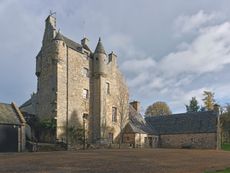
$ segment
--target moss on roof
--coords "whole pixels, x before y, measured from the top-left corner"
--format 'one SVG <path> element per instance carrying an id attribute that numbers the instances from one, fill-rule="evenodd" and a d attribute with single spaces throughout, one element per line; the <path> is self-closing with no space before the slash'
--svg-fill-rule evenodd
<path id="1" fill-rule="evenodd" d="M 19 119 L 15 109 L 13 108 L 11 104 L 0 103 L 0 124 L 14 124 L 18 125 L 22 123 L 20 121 Z"/>

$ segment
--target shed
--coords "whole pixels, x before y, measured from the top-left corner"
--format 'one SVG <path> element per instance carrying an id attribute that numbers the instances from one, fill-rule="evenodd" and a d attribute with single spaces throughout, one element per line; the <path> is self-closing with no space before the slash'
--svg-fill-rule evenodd
<path id="1" fill-rule="evenodd" d="M 0 152 L 21 152 L 25 150 L 25 145 L 26 141 L 25 136 L 25 128 L 26 122 L 22 114 L 19 109 L 16 105 L 15 103 L 8 104 L 4 103 L 0 103 Z"/>

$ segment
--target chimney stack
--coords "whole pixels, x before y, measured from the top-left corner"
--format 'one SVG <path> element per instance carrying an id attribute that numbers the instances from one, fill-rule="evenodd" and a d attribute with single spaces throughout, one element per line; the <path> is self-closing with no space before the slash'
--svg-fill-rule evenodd
<path id="1" fill-rule="evenodd" d="M 88 46 L 89 40 L 89 39 L 85 37 L 81 40 L 81 44 L 84 48 L 84 46 Z"/>
<path id="2" fill-rule="evenodd" d="M 140 113 L 140 102 L 138 101 L 133 101 L 129 103 L 131 104 L 129 105 L 132 105 L 135 110 L 139 113 Z"/>

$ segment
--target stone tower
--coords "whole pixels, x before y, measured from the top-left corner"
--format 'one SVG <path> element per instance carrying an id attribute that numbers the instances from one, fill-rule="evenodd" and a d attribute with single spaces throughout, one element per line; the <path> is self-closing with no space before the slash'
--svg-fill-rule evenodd
<path id="1" fill-rule="evenodd" d="M 104 106 L 103 102 L 105 101 L 105 91 L 104 93 L 105 87 L 103 86 L 107 84 L 105 83 L 106 73 L 106 61 L 107 56 L 106 54 L 100 38 L 99 39 L 99 40 L 93 55 L 93 74 L 92 78 L 93 82 L 92 89 L 93 93 L 92 98 L 92 106 L 93 104 L 92 111 L 92 115 L 94 115 L 92 121 L 93 122 L 92 127 L 92 133 L 93 141 L 96 141 L 102 138 L 103 138 L 103 132 L 102 125 L 105 118 L 104 117 Z"/>
<path id="2" fill-rule="evenodd" d="M 119 137 L 120 127 L 119 118 L 121 111 L 118 97 L 123 95 L 126 114 L 128 113 L 128 89 L 119 70 L 118 70 L 116 61 L 117 57 L 113 52 L 111 54 L 107 55 L 100 38 L 94 52 L 91 51 L 88 45 L 88 38 L 83 38 L 80 45 L 66 37 L 56 30 L 56 19 L 51 14 L 46 20 L 45 30 L 41 49 L 36 58 L 36 72 L 38 84 L 37 87 L 37 94 L 36 113 L 41 120 L 51 119 L 55 120 L 57 127 L 54 137 L 57 139 L 71 144 L 69 128 L 83 129 L 88 143 L 95 143 L 116 142 Z"/>

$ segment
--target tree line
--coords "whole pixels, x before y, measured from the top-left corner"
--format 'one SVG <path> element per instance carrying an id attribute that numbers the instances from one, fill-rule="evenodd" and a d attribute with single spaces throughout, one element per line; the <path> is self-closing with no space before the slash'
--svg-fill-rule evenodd
<path id="1" fill-rule="evenodd" d="M 203 100 L 203 105 L 200 105 L 196 98 L 197 97 L 192 97 L 190 101 L 189 99 L 189 104 L 185 105 L 186 111 L 187 112 L 196 112 L 211 111 L 215 109 L 215 105 L 217 104 L 214 98 L 214 93 L 210 91 L 204 91 L 203 93 L 203 97 L 202 102 Z M 148 106 L 145 112 L 145 116 L 158 116 L 171 115 L 172 113 L 171 109 L 170 108 L 167 104 L 167 103 L 162 101 L 158 101 Z M 230 111 L 230 105 L 228 104 L 229 109 L 225 109 Z"/>

